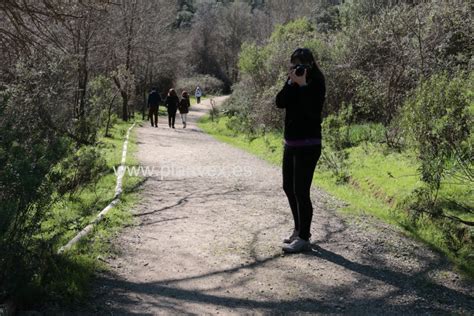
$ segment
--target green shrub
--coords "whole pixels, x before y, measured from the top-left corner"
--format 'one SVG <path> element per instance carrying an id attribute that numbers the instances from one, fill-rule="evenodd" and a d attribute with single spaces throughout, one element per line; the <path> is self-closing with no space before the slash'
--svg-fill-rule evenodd
<path id="1" fill-rule="evenodd" d="M 472 187 L 474 179 L 473 165 L 474 149 L 473 136 L 471 131 L 474 115 L 473 110 L 473 74 L 458 73 L 454 76 L 450 76 L 444 72 L 433 76 L 418 87 L 407 101 L 403 111 L 402 121 L 407 139 L 417 152 L 420 163 L 420 176 L 425 186 L 414 190 L 411 196 L 405 201 L 404 206 L 413 220 L 411 224 L 418 228 L 427 217 L 442 233 L 439 238 L 439 243 L 457 258 L 467 271 L 472 270 L 474 242 L 472 227 L 467 226 L 455 211 L 459 206 L 445 206 L 449 201 L 449 197 L 443 196 L 441 190 L 445 180 L 456 181 L 458 185 L 463 185 L 467 188 Z"/>
<path id="2" fill-rule="evenodd" d="M 277 25 L 270 38 L 270 42 L 278 43 L 290 41 L 301 40 L 315 31 L 315 29 L 311 22 L 306 18 L 301 18 L 296 20 L 295 20 L 284 25 Z"/>
<path id="3" fill-rule="evenodd" d="M 348 181 L 350 176 L 347 161 L 349 155 L 347 149 L 349 145 L 348 132 L 347 134 L 348 129 L 344 129 L 348 121 L 348 112 L 344 111 L 339 115 L 331 115 L 326 118 L 325 119 L 322 126 L 323 132 L 323 141 L 324 149 L 321 158 L 321 166 L 327 168 L 332 173 L 335 178 L 337 183 L 344 183 Z"/>
<path id="4" fill-rule="evenodd" d="M 385 141 L 385 127 L 380 123 L 368 123 L 364 124 L 355 124 L 347 126 L 348 132 L 348 141 L 352 147 L 357 146 L 363 143 L 381 143 Z"/>
<path id="5" fill-rule="evenodd" d="M 442 180 L 450 169 L 457 167 L 465 172 L 468 180 L 472 182 L 472 160 L 474 156 L 474 149 L 472 141 L 471 129 L 474 122 L 474 117 L 471 110 L 474 99 L 472 93 L 473 74 L 468 75 L 460 73 L 452 77 L 444 73 L 433 76 L 418 87 L 407 101 L 403 111 L 403 124 L 406 135 L 412 145 L 417 150 L 421 164 L 420 169 L 421 178 L 432 190 L 434 203 Z"/>
<path id="6" fill-rule="evenodd" d="M 204 95 L 218 95 L 223 93 L 224 83 L 220 80 L 212 76 L 208 75 L 198 75 L 191 77 L 178 79 L 175 86 L 176 91 L 180 94 L 183 90 L 187 91 L 190 95 L 194 95 L 195 90 L 197 86 L 200 86 L 202 91 Z"/>
<path id="7" fill-rule="evenodd" d="M 223 114 L 232 118 L 232 124 L 229 128 L 236 131 L 245 132 L 252 129 L 251 114 L 252 109 L 257 100 L 257 92 L 255 87 L 248 78 L 243 80 L 233 86 L 233 93 L 225 102 L 222 107 Z"/>
<path id="8" fill-rule="evenodd" d="M 49 175 L 49 181 L 55 183 L 57 193 L 61 195 L 68 193 L 72 193 L 85 184 L 96 182 L 108 169 L 105 159 L 101 155 L 100 151 L 96 147 L 88 146 L 84 146 L 64 159 L 53 168 Z"/>
<path id="9" fill-rule="evenodd" d="M 241 74 L 245 75 L 249 75 L 254 81 L 254 83 L 262 83 L 266 78 L 266 63 L 270 54 L 270 50 L 266 47 L 262 48 L 253 43 L 244 43 L 242 46 L 241 51 L 239 55 L 239 59 L 238 64 Z"/>
<path id="10" fill-rule="evenodd" d="M 18 63 L 13 73 L 14 79 L 0 87 L 0 254 L 0 302 L 7 294 L 12 297 L 33 297 L 44 289 L 48 272 L 56 267 L 55 244 L 57 236 L 47 236 L 43 226 L 51 217 L 51 207 L 66 194 L 73 194 L 86 183 L 94 183 L 103 173 L 106 167 L 95 143 L 97 133 L 102 126 L 103 102 L 98 99 L 110 90 L 110 80 L 108 89 L 95 89 L 94 85 L 90 86 L 90 97 L 81 118 L 76 118 L 72 103 L 74 91 L 69 85 L 63 83 L 76 70 L 68 59 L 57 61 L 46 60 L 43 56 L 32 55 L 29 60 Z"/>
<path id="11" fill-rule="evenodd" d="M 90 105 L 87 110 L 87 124 L 92 131 L 96 134 L 99 129 L 105 127 L 105 135 L 108 136 L 110 127 L 114 124 L 112 121 L 113 114 L 118 112 L 117 104 L 119 92 L 114 85 L 111 79 L 102 75 L 100 75 L 89 82 L 89 103 Z"/>

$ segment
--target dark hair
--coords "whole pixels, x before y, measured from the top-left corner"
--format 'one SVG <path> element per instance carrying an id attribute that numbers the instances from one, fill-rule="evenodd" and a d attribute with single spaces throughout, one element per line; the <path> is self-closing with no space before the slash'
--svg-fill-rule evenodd
<path id="1" fill-rule="evenodd" d="M 177 95 L 176 91 L 172 88 L 170 90 L 169 88 L 168 96 L 177 96 Z"/>
<path id="2" fill-rule="evenodd" d="M 308 70 L 308 76 L 311 80 L 322 81 L 324 84 L 324 76 L 322 72 L 317 64 L 311 51 L 307 48 L 297 48 L 292 54 L 290 58 L 290 62 L 295 63 L 298 61 L 303 64 L 307 64 L 312 67 Z"/>

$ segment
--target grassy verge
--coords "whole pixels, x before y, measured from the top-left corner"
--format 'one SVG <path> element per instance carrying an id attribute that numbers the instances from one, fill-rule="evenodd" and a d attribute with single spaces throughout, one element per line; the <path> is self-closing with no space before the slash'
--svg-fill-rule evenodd
<path id="1" fill-rule="evenodd" d="M 95 272 L 105 268 L 104 262 L 114 251 L 111 241 L 125 225 L 132 224 L 133 218 L 129 211 L 131 207 L 137 200 L 137 191 L 142 179 L 138 177 L 129 175 L 126 171 L 123 180 L 123 192 L 120 203 L 110 211 L 102 221 L 95 227 L 93 232 L 78 243 L 70 250 L 62 255 L 55 256 L 44 275 L 37 283 L 25 288 L 25 293 L 20 293 L 21 303 L 27 306 L 37 304 L 39 299 L 47 299 L 69 303 L 76 303 L 81 301 L 89 295 L 90 291 L 91 279 Z M 120 164 L 123 144 L 127 130 L 133 122 L 121 122 L 114 125 L 110 132 L 111 137 L 100 137 L 99 146 L 102 156 L 106 160 L 108 171 L 101 177 L 97 183 L 91 183 L 82 187 L 80 191 L 72 195 L 64 197 L 55 203 L 43 227 L 43 240 L 54 240 L 51 246 L 53 253 L 63 246 L 91 221 L 106 206 L 112 201 L 116 184 L 116 177 L 114 171 Z M 126 162 L 127 166 L 137 165 L 138 161 L 135 157 L 137 145 L 135 129 L 131 130 L 129 141 Z M 139 120 L 134 121 L 140 125 Z"/>
<path id="2" fill-rule="evenodd" d="M 449 227 L 446 223 L 427 217 L 412 218 L 402 209 L 413 190 L 423 185 L 419 180 L 415 158 L 409 153 L 397 153 L 391 152 L 379 144 L 364 143 L 349 149 L 348 167 L 351 178 L 348 184 L 337 184 L 334 176 L 330 171 L 319 165 L 313 180 L 316 185 L 340 199 L 348 203 L 345 212 L 370 214 L 399 227 L 407 234 L 423 241 L 434 249 L 443 253 L 455 263 L 457 267 L 469 277 L 474 277 L 474 259 L 466 253 L 472 250 L 472 245 L 450 245 Z M 227 125 L 229 118 L 221 117 L 213 123 L 207 115 L 200 120 L 199 125 L 203 130 L 217 139 L 245 150 L 273 164 L 281 164 L 283 150 L 281 133 L 270 133 L 257 137 L 249 137 L 231 130 Z M 444 185 L 440 193 L 447 201 L 453 198 L 462 205 L 472 205 L 472 189 L 464 186 Z M 465 220 L 473 220 L 473 214 L 446 203 L 445 208 L 446 213 L 456 215 Z"/>

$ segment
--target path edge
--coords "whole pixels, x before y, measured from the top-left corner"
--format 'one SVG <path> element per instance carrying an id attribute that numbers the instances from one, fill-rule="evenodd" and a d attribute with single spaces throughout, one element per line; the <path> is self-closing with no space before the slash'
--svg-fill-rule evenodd
<path id="1" fill-rule="evenodd" d="M 67 251 L 84 237 L 88 235 L 93 229 L 95 225 L 101 221 L 105 216 L 114 206 L 119 203 L 122 192 L 122 183 L 123 177 L 125 173 L 125 165 L 128 145 L 130 132 L 137 123 L 133 123 L 131 127 L 127 131 L 127 132 L 123 146 L 121 163 L 117 171 L 117 179 L 116 183 L 115 192 L 113 199 L 97 216 L 91 223 L 84 228 L 74 237 L 65 245 L 59 249 L 57 253 L 58 255 L 62 254 Z"/>

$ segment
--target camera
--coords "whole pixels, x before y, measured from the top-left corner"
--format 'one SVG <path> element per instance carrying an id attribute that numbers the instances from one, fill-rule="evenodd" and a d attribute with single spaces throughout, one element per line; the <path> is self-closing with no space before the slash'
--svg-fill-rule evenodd
<path id="1" fill-rule="evenodd" d="M 299 64 L 294 67 L 295 71 L 295 75 L 299 77 L 303 75 L 304 74 L 304 70 L 306 69 L 310 69 L 310 66 L 308 65 L 303 64 Z"/>

